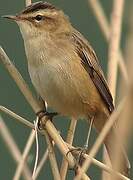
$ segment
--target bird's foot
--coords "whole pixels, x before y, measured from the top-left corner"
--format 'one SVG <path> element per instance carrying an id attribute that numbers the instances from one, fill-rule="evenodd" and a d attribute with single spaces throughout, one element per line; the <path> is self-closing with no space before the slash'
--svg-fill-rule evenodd
<path id="1" fill-rule="evenodd" d="M 83 147 L 76 147 L 78 148 L 73 148 L 71 149 L 67 152 L 66 156 L 70 153 L 72 153 L 73 156 L 75 156 L 76 160 L 74 168 L 69 169 L 72 170 L 76 171 L 75 172 L 75 174 L 76 174 L 78 166 L 82 166 L 83 163 L 85 159 L 83 155 L 87 153 L 87 149 L 85 147 L 81 148 Z"/>
<path id="2" fill-rule="evenodd" d="M 46 125 L 47 120 L 51 120 L 52 122 L 53 117 L 58 115 L 58 113 L 56 112 L 49 112 L 45 111 L 41 111 L 35 114 L 38 116 L 38 129 L 41 130 L 43 129 L 44 125 L 45 123 Z M 42 117 L 44 117 L 45 115 L 46 119 L 45 117 L 46 121 L 42 123 Z"/>

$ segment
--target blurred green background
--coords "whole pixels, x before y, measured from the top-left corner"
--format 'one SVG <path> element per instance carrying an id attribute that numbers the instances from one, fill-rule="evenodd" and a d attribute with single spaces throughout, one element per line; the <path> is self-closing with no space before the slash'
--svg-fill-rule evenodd
<path id="1" fill-rule="evenodd" d="M 107 60 L 108 44 L 107 44 L 101 31 L 93 14 L 91 9 L 88 5 L 87 0 L 52 0 L 48 1 L 58 6 L 64 10 L 66 14 L 70 17 L 72 24 L 88 39 L 94 48 L 100 60 L 101 66 L 106 74 Z M 33 91 L 35 91 L 31 83 L 27 70 L 27 65 L 23 42 L 18 26 L 14 23 L 7 20 L 0 18 L 0 44 L 4 49 L 12 61 L 19 70 Z M 6 70 L 2 64 L 0 64 L 0 105 L 3 105 L 33 122 L 35 115 L 31 108 L 17 87 L 15 83 L 11 78 Z M 9 152 L 8 149 L 1 136 L 0 137 L 0 174 L 0 178 L 5 180 L 12 179 L 16 168 L 16 164 Z M 22 153 L 25 146 L 28 137 L 30 133 L 30 129 L 18 123 L 12 118 L 7 116 L 3 113 L 1 113 L 2 117 L 3 117 L 6 124 L 10 130 Z M 10 1 L 0 0 L 0 16 L 8 14 L 14 14 L 18 12 L 24 8 L 25 4 L 24 0 L 19 1 L 15 0 Z M 129 9 L 133 8 L 133 0 L 126 0 L 125 2 L 123 23 L 122 34 L 121 47 L 124 49 L 126 37 L 128 33 L 128 29 Z M 75 139 L 74 144 L 78 146 L 83 146 L 86 138 L 88 129 L 86 127 L 86 121 L 79 121 L 77 126 Z M 64 138 L 66 137 L 66 131 L 69 126 L 70 119 L 66 118 L 56 118 L 54 122 L 55 126 L 61 133 Z M 51 171 L 49 166 L 49 162 L 47 162 L 44 167 L 38 179 L 40 180 L 45 179 L 52 179 Z M 109 21 L 112 7 L 112 0 L 101 0 L 101 2 Z M 101 172 L 98 167 L 92 166 L 89 171 L 89 175 L 94 180 L 100 179 Z M 33 169 L 34 162 L 35 158 L 35 144 L 34 144 L 29 156 L 28 159 L 29 166 Z M 39 160 L 41 159 L 42 155 L 46 148 L 46 143 L 41 135 L 39 138 L 40 147 L 39 154 Z M 133 145 L 129 150 L 129 156 L 132 165 L 133 158 L 131 154 L 133 150 Z M 92 137 L 91 135 L 90 146 L 91 146 L 95 140 L 95 133 L 94 131 Z M 72 179 L 73 175 L 73 171 L 69 171 L 67 179 Z M 59 163 L 61 159 L 58 150 L 56 150 L 58 161 Z M 97 158 L 101 160 L 102 156 L 101 152 L 97 154 Z"/>

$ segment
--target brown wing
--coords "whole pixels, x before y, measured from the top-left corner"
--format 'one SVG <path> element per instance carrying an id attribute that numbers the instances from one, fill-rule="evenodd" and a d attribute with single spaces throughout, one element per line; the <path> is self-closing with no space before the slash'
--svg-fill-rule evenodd
<path id="1" fill-rule="evenodd" d="M 90 46 L 88 42 L 78 31 L 74 30 L 72 34 L 72 41 L 76 44 L 76 48 L 77 52 L 81 59 L 81 62 L 85 70 L 87 71 L 96 87 L 100 94 L 107 107 L 110 112 L 112 112 L 114 108 L 112 96 L 109 89 L 106 81 L 104 77 L 103 72 L 99 64 L 98 60 L 94 51 L 91 46 Z"/>

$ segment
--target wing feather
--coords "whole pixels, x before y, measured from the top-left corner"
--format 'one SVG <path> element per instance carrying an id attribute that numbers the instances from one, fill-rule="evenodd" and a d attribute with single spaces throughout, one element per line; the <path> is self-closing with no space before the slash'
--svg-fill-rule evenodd
<path id="1" fill-rule="evenodd" d="M 94 51 L 88 42 L 78 31 L 74 30 L 74 32 L 72 34 L 72 41 L 76 44 L 76 48 L 77 52 L 80 57 L 82 66 L 83 66 L 86 71 L 87 71 L 96 87 L 100 94 L 107 107 L 110 112 L 112 112 L 114 108 L 112 96 L 109 89 L 106 81 L 102 70 L 99 64 L 98 59 Z"/>

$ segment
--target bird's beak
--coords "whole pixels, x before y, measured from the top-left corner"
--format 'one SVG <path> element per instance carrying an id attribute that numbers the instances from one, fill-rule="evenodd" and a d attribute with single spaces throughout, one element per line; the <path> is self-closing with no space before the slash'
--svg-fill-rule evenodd
<path id="1" fill-rule="evenodd" d="M 19 16 L 15 15 L 5 15 L 3 16 L 2 17 L 2 18 L 6 18 L 14 21 L 19 21 L 20 20 Z"/>

